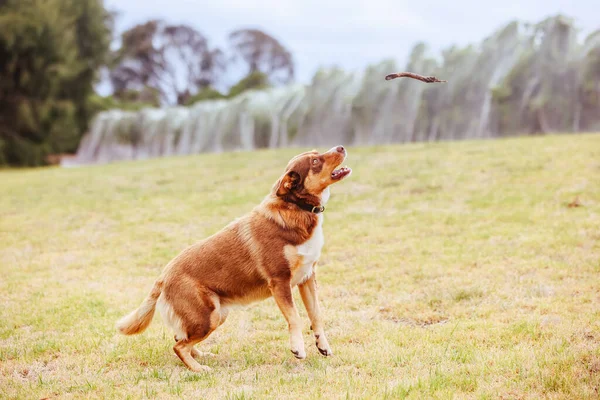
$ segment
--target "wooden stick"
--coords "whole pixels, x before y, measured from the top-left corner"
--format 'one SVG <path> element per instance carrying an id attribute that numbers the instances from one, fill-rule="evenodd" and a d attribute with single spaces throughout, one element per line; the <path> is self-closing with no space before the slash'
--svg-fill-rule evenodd
<path id="1" fill-rule="evenodd" d="M 385 77 L 386 80 L 390 80 L 403 77 L 406 77 L 422 81 L 428 83 L 444 83 L 448 81 L 444 80 L 440 80 L 434 76 L 425 76 L 410 72 L 402 72 L 390 74 Z"/>

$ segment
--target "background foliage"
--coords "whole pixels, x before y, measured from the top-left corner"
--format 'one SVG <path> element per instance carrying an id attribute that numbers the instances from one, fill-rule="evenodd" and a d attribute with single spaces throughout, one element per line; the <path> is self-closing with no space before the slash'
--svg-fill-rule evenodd
<path id="1" fill-rule="evenodd" d="M 149 107 L 186 106 L 203 101 L 233 98 L 248 90 L 288 84 L 294 80 L 294 61 L 291 52 L 270 34 L 254 29 L 238 29 L 229 35 L 227 49 L 216 48 L 203 33 L 190 26 L 170 24 L 161 20 L 151 20 L 132 27 L 116 37 L 113 27 L 115 14 L 106 9 L 102 0 L 0 0 L 0 165 L 43 165 L 51 154 L 74 153 L 97 112 L 113 109 L 136 111 Z M 556 132 L 596 131 L 600 129 L 600 30 L 581 41 L 572 19 L 558 14 L 536 24 L 510 22 L 477 45 L 447 48 L 438 59 L 429 55 L 425 43 L 416 43 L 404 69 L 389 60 L 368 68 L 363 78 L 355 78 L 341 70 L 318 71 L 312 82 L 305 86 L 306 100 L 299 115 L 292 115 L 282 142 L 293 139 L 302 144 L 319 145 L 324 132 L 356 144 L 440 140 Z M 380 75 L 397 68 L 435 74 L 449 80 L 448 85 L 424 85 L 406 81 L 384 83 Z M 285 121 L 274 123 L 270 111 L 246 130 L 258 138 L 267 137 Z M 110 82 L 114 93 L 106 98 L 96 94 L 95 87 L 101 77 Z M 246 109 L 248 101 L 233 102 L 226 113 L 252 115 L 254 111 Z M 237 83 L 227 84 L 227 74 L 232 68 L 247 74 Z M 263 106 L 275 113 L 286 104 L 264 102 Z M 239 123 L 227 120 L 219 129 L 225 132 Z M 290 98 L 296 98 L 297 86 L 290 86 Z M 136 133 L 136 137 L 150 135 L 145 131 Z"/>
<path id="2" fill-rule="evenodd" d="M 233 96 L 251 88 L 262 88 L 269 85 L 270 78 L 280 83 L 282 72 L 286 82 L 293 78 L 293 65 L 291 54 L 273 37 L 258 30 L 237 30 L 231 36 L 231 54 L 227 55 L 223 50 L 213 47 L 202 33 L 187 25 L 170 25 L 163 21 L 153 20 L 133 27 L 117 38 L 113 38 L 113 23 L 115 15 L 106 9 L 102 0 L 0 0 L 0 164 L 36 166 L 44 164 L 49 154 L 74 152 L 94 115 L 100 111 L 116 108 L 131 110 L 160 105 L 191 104 L 197 101 Z M 228 65 L 234 59 L 248 64 L 248 76 L 232 87 L 231 93 L 222 93 L 213 88 L 222 79 Z M 94 86 L 106 70 L 114 91 L 112 96 L 102 97 L 95 93 Z M 121 43 L 116 50 L 110 51 L 113 40 Z"/>

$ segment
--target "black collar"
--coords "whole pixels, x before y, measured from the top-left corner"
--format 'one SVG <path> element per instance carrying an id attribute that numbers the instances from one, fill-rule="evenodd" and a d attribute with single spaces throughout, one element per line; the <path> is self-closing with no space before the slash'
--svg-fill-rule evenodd
<path id="1" fill-rule="evenodd" d="M 317 214 L 324 212 L 325 208 L 323 205 L 314 206 L 310 204 L 303 202 L 293 202 L 291 203 L 296 205 L 303 210 L 311 212 Z"/>

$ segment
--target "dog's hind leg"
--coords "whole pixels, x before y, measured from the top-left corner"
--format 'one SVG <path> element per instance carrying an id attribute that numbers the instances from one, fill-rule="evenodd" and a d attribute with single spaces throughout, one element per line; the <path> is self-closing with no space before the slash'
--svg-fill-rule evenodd
<path id="1" fill-rule="evenodd" d="M 192 357 L 196 358 L 207 357 L 213 357 L 217 356 L 213 353 L 209 352 L 203 352 L 199 350 L 195 347 L 192 347 L 191 352 Z M 178 339 L 176 335 L 175 334 L 174 340 L 175 338 L 175 342 L 177 342 L 182 339 Z"/>
<path id="2" fill-rule="evenodd" d="M 191 352 L 192 357 L 196 358 L 207 357 L 216 357 L 215 353 L 209 352 L 204 352 L 199 350 L 195 347 L 192 347 Z M 225 307 L 220 307 L 220 320 L 218 326 L 222 325 L 225 321 L 229 312 L 229 309 Z M 177 342 L 178 341 L 177 337 L 175 337 L 175 341 Z"/>
<path id="3" fill-rule="evenodd" d="M 197 343 L 203 340 L 203 338 L 200 339 L 196 338 L 194 339 L 183 339 L 177 342 L 173 348 L 177 355 L 182 361 L 191 371 L 198 372 L 207 372 L 211 370 L 211 368 L 205 365 L 200 364 L 193 358 L 193 354 L 196 349 L 193 346 Z"/>
<path id="4" fill-rule="evenodd" d="M 208 290 L 199 290 L 196 288 L 192 288 L 196 293 L 190 293 L 186 296 L 185 313 L 181 313 L 187 337 L 183 338 L 176 337 L 176 343 L 173 348 L 176 354 L 189 369 L 195 372 L 202 372 L 212 370 L 208 366 L 199 364 L 194 358 L 206 355 L 194 348 L 194 345 L 204 340 L 220 325 L 221 321 L 220 303 L 217 295 Z M 173 307 L 177 310 L 178 307 Z"/>

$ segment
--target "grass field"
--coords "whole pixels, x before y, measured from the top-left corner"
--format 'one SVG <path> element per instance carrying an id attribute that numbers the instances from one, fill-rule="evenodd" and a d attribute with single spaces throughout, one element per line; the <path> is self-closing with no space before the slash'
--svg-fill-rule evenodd
<path id="1" fill-rule="evenodd" d="M 325 245 L 320 265 L 320 290 L 328 337 L 335 356 L 326 359 L 317 352 L 297 290 L 294 294 L 305 324 L 306 361 L 296 360 L 289 351 L 287 326 L 272 298 L 230 314 L 229 319 L 199 348 L 217 355 L 203 361 L 214 370 L 200 375 L 187 371 L 172 350 L 173 338 L 158 316 L 143 335 L 127 337 L 116 334 L 114 321 L 140 304 L 164 265 L 185 246 L 208 236 L 261 201 L 297 149 L 172 158 L 69 169 L 0 170 L 0 398 L 223 398 L 227 399 L 370 398 L 582 399 L 599 397 L 600 368 L 600 135 L 566 135 L 489 141 L 421 144 L 350 149 L 347 164 L 353 168 L 353 176 L 334 186 L 325 216 Z"/>

